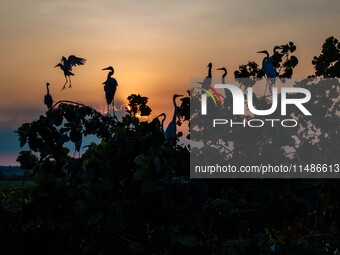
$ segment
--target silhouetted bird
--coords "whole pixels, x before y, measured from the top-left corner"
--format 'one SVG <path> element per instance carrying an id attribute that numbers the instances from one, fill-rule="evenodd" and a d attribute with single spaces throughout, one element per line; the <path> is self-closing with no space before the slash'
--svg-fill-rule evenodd
<path id="1" fill-rule="evenodd" d="M 224 72 L 222 76 L 222 84 L 225 84 L 225 78 L 227 75 L 227 69 L 224 67 L 220 68 L 216 69 L 219 70 L 225 71 Z M 225 97 L 227 94 L 227 89 L 223 89 L 225 90 Z"/>
<path id="2" fill-rule="evenodd" d="M 202 84 L 201 82 L 202 85 L 202 88 L 205 89 L 209 89 L 211 85 L 212 79 L 212 63 L 209 63 L 207 67 L 208 67 L 208 74 L 204 80 Z"/>
<path id="3" fill-rule="evenodd" d="M 163 116 L 163 118 L 160 124 L 161 128 L 161 130 L 164 134 L 165 131 L 164 130 L 164 123 L 166 118 L 166 114 L 164 113 L 163 113 L 159 115 L 158 114 L 157 118 Z"/>
<path id="4" fill-rule="evenodd" d="M 49 109 L 51 108 L 53 104 L 53 100 L 52 97 L 49 92 L 49 85 L 51 84 L 47 83 L 46 84 L 47 93 L 44 98 L 44 103 L 47 107 Z"/>
<path id="5" fill-rule="evenodd" d="M 280 66 L 279 63 L 280 61 L 281 63 L 282 58 L 282 54 L 277 51 L 278 49 L 282 49 L 283 45 L 279 46 L 275 46 L 273 49 L 273 55 L 269 57 L 269 62 L 275 67 L 273 68 L 278 68 Z"/>
<path id="6" fill-rule="evenodd" d="M 71 84 L 71 80 L 70 76 L 74 76 L 75 75 L 71 72 L 73 66 L 82 65 L 84 65 L 86 61 L 86 59 L 77 57 L 73 55 L 70 55 L 67 60 L 64 56 L 62 56 L 61 63 L 58 64 L 54 67 L 58 67 L 58 66 L 63 70 L 66 81 L 62 89 L 62 90 L 65 89 L 67 83 L 69 82 L 69 88 L 73 87 L 72 86 Z M 68 80 L 67 78 L 68 76 Z"/>
<path id="7" fill-rule="evenodd" d="M 155 117 L 155 118 L 150 122 L 156 125 L 158 128 L 159 126 L 160 131 L 164 134 L 165 133 L 164 128 L 164 122 L 166 118 L 166 114 L 165 113 L 161 113 L 161 114 Z M 159 122 L 159 117 L 163 117 L 164 118 L 160 121 Z"/>
<path id="8" fill-rule="evenodd" d="M 167 144 L 172 145 L 174 142 L 176 138 L 177 130 L 177 110 L 176 99 L 177 97 L 181 97 L 183 95 L 179 95 L 175 94 L 173 97 L 174 111 L 173 117 L 171 121 L 168 125 L 165 131 L 165 136 Z"/>
<path id="9" fill-rule="evenodd" d="M 264 51 L 259 51 L 256 53 L 262 53 L 266 54 L 266 57 L 263 58 L 262 65 L 262 70 L 266 76 L 269 85 L 274 85 L 275 83 L 275 79 L 277 75 L 276 70 L 272 62 L 273 61 L 269 56 L 269 54 L 267 50 L 262 50 Z M 267 86 L 267 82 L 266 84 L 265 93 L 266 93 Z M 269 88 L 271 92 L 271 87 L 269 87 Z"/>
<path id="10" fill-rule="evenodd" d="M 197 83 L 202 85 L 202 89 L 206 90 L 210 90 L 214 93 L 221 105 L 222 105 L 222 101 L 218 92 L 211 86 L 212 80 L 212 63 L 209 63 L 207 67 L 208 67 L 208 74 L 205 78 L 203 82 L 197 82 Z"/>
<path id="11" fill-rule="evenodd" d="M 115 78 L 112 77 L 113 73 L 114 75 L 114 70 L 112 66 L 110 66 L 106 68 L 101 69 L 104 70 L 110 70 L 110 71 L 107 76 L 107 79 L 104 83 L 103 81 L 104 86 L 105 96 L 108 107 L 108 115 L 109 113 L 109 106 L 112 102 L 113 109 L 113 113 L 115 117 L 114 101 L 114 97 L 118 84 Z"/>
<path id="12" fill-rule="evenodd" d="M 225 71 L 224 72 L 222 76 L 222 84 L 225 84 L 225 78 L 227 75 L 227 69 L 224 67 L 220 68 L 216 69 L 219 70 Z"/>
<path id="13" fill-rule="evenodd" d="M 263 58 L 262 65 L 262 69 L 267 78 L 276 78 L 277 75 L 276 72 L 275 68 L 272 63 L 272 59 L 269 56 L 269 55 L 268 51 L 264 50 L 263 51 L 259 51 L 256 53 L 262 53 L 266 54 L 266 57 Z"/>

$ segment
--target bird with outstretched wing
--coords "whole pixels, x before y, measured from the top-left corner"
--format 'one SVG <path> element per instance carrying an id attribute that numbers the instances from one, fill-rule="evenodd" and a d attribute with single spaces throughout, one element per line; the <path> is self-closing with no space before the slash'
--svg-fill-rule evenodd
<path id="1" fill-rule="evenodd" d="M 71 55 L 67 58 L 63 56 L 62 57 L 60 63 L 59 63 L 54 67 L 58 67 L 58 66 L 63 70 L 66 81 L 62 89 L 62 90 L 66 88 L 67 83 L 69 83 L 69 88 L 73 87 L 72 86 L 70 76 L 74 76 L 75 75 L 71 72 L 73 66 L 82 65 L 84 65 L 86 61 L 86 59 L 78 57 L 74 56 L 76 55 Z"/>

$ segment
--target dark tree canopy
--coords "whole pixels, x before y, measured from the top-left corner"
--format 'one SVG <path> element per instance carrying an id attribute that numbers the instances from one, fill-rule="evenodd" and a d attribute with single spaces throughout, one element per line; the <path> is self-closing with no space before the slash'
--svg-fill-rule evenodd
<path id="1" fill-rule="evenodd" d="M 149 116 L 151 112 L 147 98 L 138 94 L 129 95 L 126 115 L 120 120 L 110 116 L 105 116 L 88 106 L 71 102 L 59 102 L 35 121 L 22 124 L 17 131 L 21 147 L 25 145 L 30 149 L 22 151 L 17 159 L 21 166 L 35 176 L 35 186 L 0 192 L 2 199 L 0 205 L 0 244 L 2 254 L 226 254 L 336 254 L 339 244 L 340 184 L 338 180 L 322 180 L 310 179 L 292 180 L 278 179 L 266 180 L 258 179 L 202 180 L 189 178 L 189 155 L 191 148 L 179 141 L 183 134 L 179 131 L 174 146 L 165 143 L 165 137 L 159 121 L 143 121 L 137 116 Z M 308 106 L 314 116 L 303 116 L 293 109 L 290 113 L 296 115 L 302 126 L 287 133 L 272 129 L 250 130 L 241 134 L 237 129 L 222 136 L 224 143 L 234 143 L 234 149 L 225 155 L 231 162 L 243 160 L 250 162 L 261 157 L 271 157 L 274 161 L 310 162 L 316 158 L 333 163 L 338 161 L 339 135 L 339 84 L 336 80 L 321 87 L 318 79 L 308 79 L 294 84 L 312 91 L 313 96 Z M 321 55 L 312 60 L 318 77 L 338 76 L 339 44 L 335 37 L 325 41 Z M 186 97 L 181 98 L 177 121 L 178 125 L 189 124 L 195 127 L 205 144 L 221 146 L 221 141 L 204 140 L 206 129 L 202 129 L 198 118 L 189 114 L 190 103 L 197 99 L 191 91 Z M 292 42 L 282 46 L 274 57 L 279 78 L 290 78 L 298 61 L 292 54 L 297 48 Z M 76 144 L 88 135 L 96 136 L 100 142 L 90 144 L 80 157 L 73 157 L 67 143 Z M 257 63 L 249 62 L 234 73 L 236 77 L 258 78 L 264 76 Z M 270 103 L 266 97 L 256 97 L 257 106 L 268 108 Z M 282 149 L 287 146 L 296 149 L 289 155 Z M 231 109 L 231 102 L 226 101 L 222 108 Z M 252 146 L 246 146 L 251 141 Z"/>

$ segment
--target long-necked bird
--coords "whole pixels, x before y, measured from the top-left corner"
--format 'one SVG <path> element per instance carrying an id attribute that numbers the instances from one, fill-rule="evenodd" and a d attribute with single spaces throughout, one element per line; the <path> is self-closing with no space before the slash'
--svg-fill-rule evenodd
<path id="1" fill-rule="evenodd" d="M 71 55 L 66 59 L 63 55 L 61 61 L 61 62 L 54 67 L 58 67 L 58 66 L 63 70 L 66 81 L 62 89 L 62 90 L 66 88 L 66 85 L 69 81 L 69 88 L 71 88 L 72 87 L 71 80 L 70 76 L 74 76 L 75 75 L 71 72 L 73 66 L 82 65 L 84 65 L 86 61 L 86 59 L 77 57 L 75 55 Z"/>
<path id="2" fill-rule="evenodd" d="M 52 97 L 49 92 L 49 85 L 51 84 L 47 83 L 46 84 L 47 93 L 44 97 L 44 103 L 47 107 L 49 109 L 51 108 L 53 104 L 53 100 Z"/>
<path id="3" fill-rule="evenodd" d="M 259 51 L 256 53 L 262 53 L 266 54 L 266 57 L 263 58 L 262 65 L 262 69 L 265 74 L 267 78 L 276 78 L 277 74 L 275 68 L 272 63 L 272 61 L 267 50 L 262 50 L 264 51 Z"/>
<path id="4" fill-rule="evenodd" d="M 166 114 L 165 113 L 161 113 L 161 114 L 157 116 L 157 118 L 162 116 L 163 118 L 161 121 L 160 128 L 161 126 L 161 130 L 164 134 L 165 131 L 164 130 L 164 123 L 166 118 Z"/>
<path id="5" fill-rule="evenodd" d="M 209 63 L 207 67 L 208 67 L 208 74 L 205 78 L 202 84 L 202 88 L 205 89 L 209 89 L 211 87 L 212 77 L 212 63 Z"/>
<path id="6" fill-rule="evenodd" d="M 221 105 L 222 105 L 222 101 L 219 94 L 218 93 L 211 85 L 212 81 L 212 63 L 209 63 L 207 67 L 208 67 L 208 74 L 205 78 L 203 82 L 197 82 L 197 83 L 202 85 L 202 89 L 205 90 L 210 90 L 214 93 Z"/>
<path id="7" fill-rule="evenodd" d="M 269 57 L 269 62 L 275 67 L 273 68 L 278 68 L 280 66 L 279 62 L 281 62 L 282 58 L 282 54 L 278 52 L 278 49 L 282 49 L 283 45 L 279 45 L 281 46 L 275 46 L 273 49 L 273 55 Z"/>
<path id="8" fill-rule="evenodd" d="M 118 84 L 115 78 L 112 77 L 113 73 L 114 75 L 114 70 L 112 66 L 110 66 L 106 68 L 101 69 L 104 70 L 110 70 L 110 71 L 107 76 L 107 79 L 104 83 L 103 81 L 104 86 L 105 96 L 108 107 L 108 115 L 109 113 L 109 107 L 112 102 L 113 109 L 113 113 L 115 117 L 114 101 L 114 97 Z"/>
<path id="9" fill-rule="evenodd" d="M 264 51 L 259 51 L 256 53 L 262 53 L 266 54 L 266 57 L 263 58 L 262 65 L 262 70 L 266 76 L 268 82 L 270 86 L 269 88 L 271 92 L 271 85 L 273 85 L 275 84 L 275 80 L 277 76 L 276 70 L 273 64 L 271 58 L 270 60 L 269 54 L 267 50 L 262 50 Z M 266 93 L 267 86 L 268 84 L 266 82 L 265 95 Z"/>
<path id="10" fill-rule="evenodd" d="M 216 69 L 219 70 L 225 71 L 224 72 L 222 76 L 222 84 L 225 84 L 225 78 L 227 75 L 227 69 L 224 67 L 220 68 Z M 227 94 L 227 89 L 225 89 L 225 97 Z"/>
<path id="11" fill-rule="evenodd" d="M 165 136 L 167 144 L 170 145 L 174 144 L 175 138 L 176 140 L 177 128 L 177 111 L 178 111 L 176 103 L 176 98 L 179 97 L 184 96 L 182 95 L 174 94 L 176 95 L 173 95 L 174 113 L 171 121 L 168 125 L 165 131 Z"/>
<path id="12" fill-rule="evenodd" d="M 225 78 L 227 75 L 227 69 L 225 67 L 221 67 L 223 68 L 219 68 L 215 70 L 220 70 L 224 71 L 223 75 L 222 76 L 222 84 L 225 84 Z"/>
<path id="13" fill-rule="evenodd" d="M 164 134 L 165 133 L 164 128 L 164 122 L 166 118 L 166 114 L 165 113 L 161 113 L 161 114 L 155 117 L 151 122 L 152 123 L 156 125 L 158 128 L 159 126 L 160 131 Z M 159 117 L 163 117 L 163 118 L 160 122 Z"/>

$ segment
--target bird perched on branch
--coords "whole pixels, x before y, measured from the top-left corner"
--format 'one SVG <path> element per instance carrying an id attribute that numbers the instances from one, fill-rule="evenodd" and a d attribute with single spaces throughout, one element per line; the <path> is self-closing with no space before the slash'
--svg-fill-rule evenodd
<path id="1" fill-rule="evenodd" d="M 283 61 L 282 60 L 282 58 L 283 54 L 278 52 L 278 50 L 283 48 L 284 46 L 285 45 L 281 45 L 279 46 L 275 46 L 273 49 L 273 55 L 269 57 L 269 61 L 272 63 L 275 68 L 281 67 L 280 66 L 279 62 Z"/>
<path id="2" fill-rule="evenodd" d="M 61 62 L 54 67 L 58 67 L 58 66 L 63 70 L 66 81 L 62 89 L 63 91 L 66 87 L 67 83 L 69 83 L 69 88 L 73 87 L 72 86 L 71 84 L 71 80 L 70 76 L 74 76 L 75 75 L 71 72 L 73 66 L 82 65 L 84 65 L 86 61 L 86 59 L 77 57 L 75 55 L 71 55 L 67 58 L 66 59 L 63 55 L 61 61 Z"/>
<path id="3" fill-rule="evenodd" d="M 212 63 L 209 63 L 207 67 L 208 67 L 208 74 L 205 78 L 203 82 L 197 82 L 197 83 L 202 85 L 202 87 L 201 87 L 203 91 L 206 90 L 210 90 L 214 93 L 221 105 L 222 105 L 222 101 L 219 94 L 218 93 L 211 85 L 212 81 Z"/>
<path id="4" fill-rule="evenodd" d="M 155 117 L 152 121 L 152 122 L 157 123 L 158 126 L 160 126 L 160 129 L 162 133 L 166 132 L 164 130 L 164 122 L 166 119 L 166 115 L 165 113 L 161 113 L 161 114 Z M 159 119 L 159 117 L 163 117 L 161 121 L 159 121 L 158 117 Z"/>
<path id="5" fill-rule="evenodd" d="M 47 93 L 44 98 L 44 103 L 47 107 L 49 109 L 51 108 L 53 104 L 53 100 L 52 97 L 49 92 L 49 85 L 51 84 L 47 83 L 46 84 Z"/>
<path id="6" fill-rule="evenodd" d="M 109 107 L 112 102 L 113 109 L 113 113 L 115 117 L 114 101 L 114 97 L 118 84 L 115 78 L 112 77 L 113 73 L 114 75 L 114 70 L 112 66 L 110 66 L 106 68 L 101 69 L 104 70 L 110 70 L 110 71 L 107 76 L 107 79 L 104 83 L 103 81 L 104 86 L 105 96 L 108 107 L 108 115 L 109 113 Z"/>
<path id="7" fill-rule="evenodd" d="M 216 69 L 219 70 L 225 71 L 224 72 L 222 76 L 222 84 L 225 84 L 225 78 L 227 75 L 227 69 L 224 67 L 220 68 Z M 227 89 L 225 89 L 225 97 L 227 94 Z"/>
<path id="8" fill-rule="evenodd" d="M 277 76 L 277 73 L 275 68 L 273 64 L 273 60 L 269 55 L 268 51 L 266 50 L 262 50 L 264 51 L 259 51 L 256 53 L 262 53 L 266 54 L 266 57 L 263 58 L 262 65 L 262 70 L 266 76 L 267 80 L 265 91 L 265 95 L 266 94 L 266 90 L 269 82 L 269 89 L 271 92 L 271 86 L 275 84 L 275 80 Z"/>
<path id="9" fill-rule="evenodd" d="M 222 76 L 222 84 L 225 84 L 225 78 L 227 75 L 227 69 L 225 67 L 221 67 L 223 68 L 219 68 L 215 70 L 220 70 L 224 71 L 223 75 Z"/>
<path id="10" fill-rule="evenodd" d="M 202 88 L 207 89 L 209 89 L 211 85 L 212 81 L 212 63 L 209 63 L 207 67 L 208 67 L 208 74 L 205 78 L 202 84 Z"/>
<path id="11" fill-rule="evenodd" d="M 165 131 L 165 134 L 166 142 L 170 145 L 174 144 L 175 138 L 176 140 L 177 128 L 177 114 L 178 108 L 176 104 L 176 98 L 179 97 L 184 96 L 182 95 L 178 95 L 176 94 L 173 96 L 174 112 L 171 122 L 168 125 Z"/>

